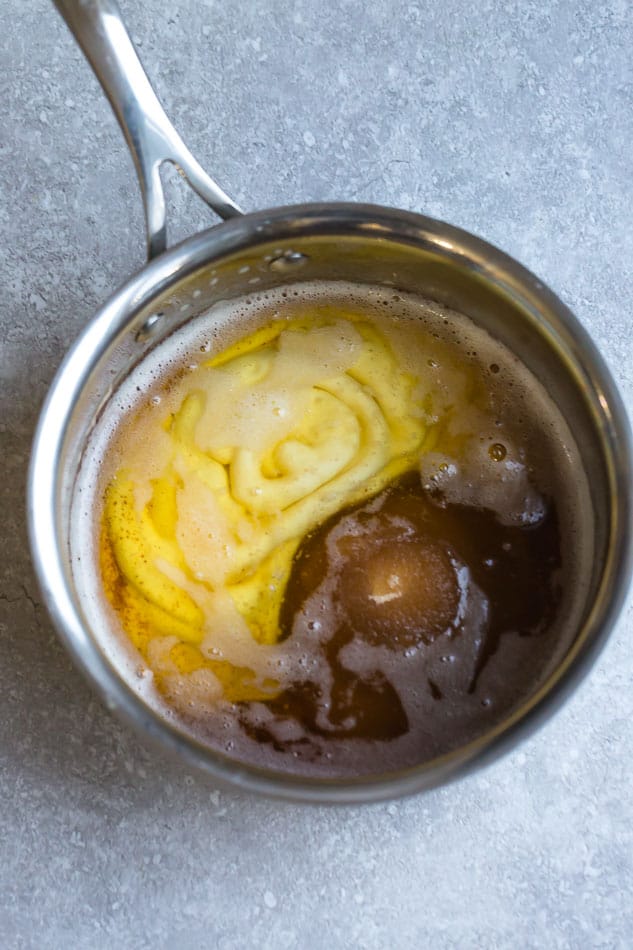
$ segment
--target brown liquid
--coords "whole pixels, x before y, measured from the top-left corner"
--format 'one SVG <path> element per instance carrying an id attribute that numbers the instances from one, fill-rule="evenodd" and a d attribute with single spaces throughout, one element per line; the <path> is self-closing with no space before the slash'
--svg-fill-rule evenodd
<path id="1" fill-rule="evenodd" d="M 358 739 L 376 743 L 404 736 L 411 726 L 398 686 L 424 691 L 437 706 L 436 721 L 445 717 L 445 729 L 433 729 L 444 752 L 455 743 L 454 723 L 469 715 L 475 697 L 493 719 L 513 700 L 513 683 L 498 683 L 498 692 L 480 688 L 480 677 L 508 634 L 533 639 L 546 635 L 554 620 L 561 595 L 559 583 L 560 545 L 556 511 L 552 503 L 539 525 L 524 527 L 502 525 L 490 510 L 442 503 L 422 491 L 418 474 L 410 473 L 370 502 L 338 514 L 306 538 L 296 555 L 280 618 L 285 637 L 305 636 L 320 626 L 320 592 L 330 591 L 336 607 L 335 624 L 320 643 L 321 661 L 331 672 L 329 696 L 310 678 L 295 683 L 267 705 L 276 718 L 273 729 L 243 714 L 242 725 L 256 742 L 270 743 L 277 752 L 292 753 L 304 759 L 322 755 L 323 741 Z M 355 642 L 390 654 L 387 661 L 376 655 L 376 667 L 357 671 L 345 661 L 344 649 Z M 474 583 L 480 591 L 487 608 L 474 624 L 467 607 L 460 617 L 459 605 Z M 279 722 L 286 719 L 300 724 L 300 737 L 284 741 L 279 738 Z M 536 643 L 528 655 L 528 666 L 538 666 L 541 651 Z"/>

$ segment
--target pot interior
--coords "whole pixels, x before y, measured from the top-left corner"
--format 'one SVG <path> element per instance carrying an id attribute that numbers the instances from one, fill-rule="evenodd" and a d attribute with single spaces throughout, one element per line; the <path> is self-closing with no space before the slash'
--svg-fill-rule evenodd
<path id="1" fill-rule="evenodd" d="M 376 285 L 432 299 L 466 315 L 514 352 L 539 379 L 563 415 L 575 437 L 591 493 L 593 552 L 585 577 L 576 594 L 579 633 L 574 644 L 568 644 L 546 693 L 574 654 L 591 652 L 615 606 L 626 565 L 626 544 L 618 533 L 618 523 L 628 520 L 628 488 L 624 487 L 628 462 L 626 429 L 617 395 L 592 343 L 558 299 L 522 267 L 484 243 L 451 227 L 413 215 L 355 206 L 316 206 L 262 213 L 229 222 L 193 238 L 159 258 L 133 279 L 103 309 L 72 351 L 55 385 L 55 409 L 47 408 L 49 423 L 54 413 L 58 436 L 50 430 L 48 449 L 54 455 L 52 493 L 57 552 L 69 594 L 85 635 L 83 644 L 63 630 L 72 651 L 94 677 L 98 663 L 109 663 L 90 633 L 90 620 L 75 594 L 71 564 L 70 511 L 76 478 L 85 444 L 107 401 L 133 367 L 156 345 L 217 302 L 293 283 L 324 280 Z M 485 749 L 484 743 L 452 756 L 450 767 L 420 769 L 411 787 L 433 784 Z M 107 685 L 99 672 L 99 685 L 116 707 L 135 702 L 111 699 L 116 670 L 108 670 Z M 91 662 L 85 662 L 86 648 L 93 652 Z M 276 791 L 274 776 L 265 789 Z M 355 791 L 353 798 L 372 797 Z"/>

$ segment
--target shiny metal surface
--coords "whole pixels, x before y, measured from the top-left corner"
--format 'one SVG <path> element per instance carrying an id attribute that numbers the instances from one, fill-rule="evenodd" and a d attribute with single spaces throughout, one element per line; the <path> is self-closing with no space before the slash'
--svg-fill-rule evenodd
<path id="1" fill-rule="evenodd" d="M 239 208 L 210 177 L 192 155 L 166 115 L 145 73 L 114 0 L 53 0 L 90 63 L 106 94 L 121 126 L 134 160 L 142 192 L 146 219 L 148 259 L 163 252 L 167 245 L 165 200 L 160 175 L 161 164 L 172 162 L 204 201 L 223 219 L 242 213 Z"/>
<path id="2" fill-rule="evenodd" d="M 622 604 L 631 567 L 631 436 L 621 399 L 596 348 L 564 304 L 533 275 L 498 250 L 466 232 L 426 217 L 362 204 L 305 205 L 240 216 L 189 239 L 149 263 L 107 302 L 75 343 L 54 381 L 41 416 L 34 443 L 28 490 L 30 543 L 45 602 L 64 643 L 111 709 L 133 724 L 144 735 L 217 779 L 224 779 L 242 787 L 290 799 L 334 802 L 371 801 L 433 787 L 492 759 L 547 717 L 590 667 L 602 647 Z M 92 632 L 91 618 L 74 587 L 69 510 L 85 444 L 105 402 L 130 369 L 155 344 L 213 303 L 244 292 L 244 267 L 258 279 L 258 290 L 300 280 L 341 279 L 386 284 L 411 293 L 425 294 L 467 314 L 514 350 L 535 373 L 563 412 L 577 440 L 591 488 L 594 515 L 594 564 L 582 591 L 582 618 L 575 640 L 556 668 L 521 707 L 487 734 L 436 761 L 400 773 L 370 776 L 355 781 L 304 779 L 239 764 L 195 741 L 171 723 L 154 714 L 127 685 Z M 112 3 L 57 3 L 69 20 L 68 11 L 89 8 L 97 20 L 82 20 L 82 30 L 100 22 L 97 15 L 116 9 Z M 98 56 L 105 47 L 92 45 L 84 32 L 84 43 Z"/>

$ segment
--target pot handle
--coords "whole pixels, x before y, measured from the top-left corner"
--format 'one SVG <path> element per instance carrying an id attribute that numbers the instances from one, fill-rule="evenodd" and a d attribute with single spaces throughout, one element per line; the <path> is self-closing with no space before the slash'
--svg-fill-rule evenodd
<path id="1" fill-rule="evenodd" d="M 166 115 L 148 79 L 125 26 L 115 0 L 53 0 L 92 67 L 108 98 L 121 127 L 133 157 L 142 192 L 146 222 L 148 258 L 152 259 L 165 250 L 167 241 L 165 199 L 159 168 L 166 161 L 173 163 L 196 193 L 223 219 L 241 214 L 240 209 L 207 174 L 188 149 Z"/>

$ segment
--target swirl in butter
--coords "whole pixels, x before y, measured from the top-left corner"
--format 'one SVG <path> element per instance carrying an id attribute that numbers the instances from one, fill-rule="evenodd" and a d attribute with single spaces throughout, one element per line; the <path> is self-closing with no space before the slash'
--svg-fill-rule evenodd
<path id="1" fill-rule="evenodd" d="M 233 702 L 264 699 L 278 692 L 275 664 L 281 669 L 278 616 L 294 554 L 303 537 L 335 512 L 377 493 L 400 474 L 416 466 L 423 452 L 434 448 L 437 427 L 429 410 L 428 393 L 415 375 L 403 371 L 387 337 L 377 325 L 361 318 L 312 317 L 278 321 L 252 334 L 224 352 L 181 371 L 127 424 L 118 449 L 122 463 L 106 488 L 101 541 L 101 567 L 105 590 L 125 629 L 167 694 L 187 673 L 188 689 Z"/>

